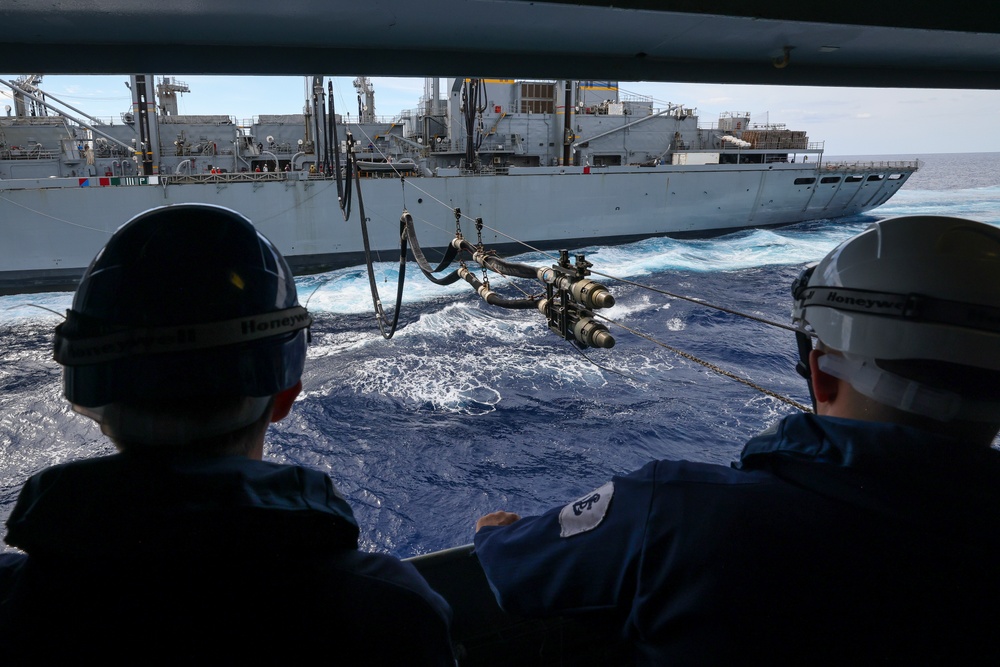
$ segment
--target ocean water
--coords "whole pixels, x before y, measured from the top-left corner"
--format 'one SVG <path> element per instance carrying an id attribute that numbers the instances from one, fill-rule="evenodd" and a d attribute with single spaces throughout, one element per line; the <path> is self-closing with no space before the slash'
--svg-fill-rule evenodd
<path id="1" fill-rule="evenodd" d="M 352 505 L 362 528 L 362 547 L 406 557 L 470 542 L 476 517 L 500 508 L 528 515 L 565 502 L 655 458 L 682 458 L 726 464 L 736 458 L 746 439 L 797 408 L 692 360 L 691 356 L 799 403 L 808 403 L 807 387 L 794 371 L 794 336 L 788 331 L 664 294 L 681 294 L 772 321 L 789 322 L 789 286 L 804 263 L 817 260 L 838 243 L 884 217 L 921 213 L 957 215 L 1000 225 L 1000 153 L 866 156 L 874 160 L 921 159 L 925 165 L 888 204 L 869 214 L 846 219 L 817 221 L 773 230 L 748 230 L 704 240 L 653 239 L 625 246 L 582 248 L 618 302 L 604 313 L 617 343 L 611 350 L 580 350 L 550 333 L 538 311 L 506 311 L 486 305 L 464 284 L 441 288 L 408 271 L 400 328 L 392 340 L 383 340 L 376 327 L 363 266 L 300 278 L 298 292 L 316 319 L 301 396 L 289 418 L 270 429 L 265 457 L 327 471 Z M 61 312 L 71 304 L 69 292 L 0 297 L 0 522 L 7 519 L 25 477 L 51 464 L 113 452 L 93 423 L 72 413 L 61 396 L 60 369 L 51 359 L 51 334 Z M 392 304 L 396 279 L 395 263 L 377 265 L 383 302 Z M 548 266 L 551 256 L 528 253 L 517 260 Z M 517 286 L 495 279 L 493 286 L 515 297 Z"/>

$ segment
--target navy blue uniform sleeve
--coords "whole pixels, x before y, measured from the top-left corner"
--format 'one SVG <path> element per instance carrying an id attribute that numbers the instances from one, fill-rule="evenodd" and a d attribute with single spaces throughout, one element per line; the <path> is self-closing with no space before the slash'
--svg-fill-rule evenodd
<path id="1" fill-rule="evenodd" d="M 562 507 L 555 508 L 539 516 L 525 517 L 505 527 L 483 527 L 475 536 L 476 552 L 500 606 L 507 612 L 528 615 L 551 615 L 581 611 L 609 610 L 630 605 L 635 592 L 637 572 L 653 490 L 655 462 L 634 473 L 614 479 L 600 488 Z"/>

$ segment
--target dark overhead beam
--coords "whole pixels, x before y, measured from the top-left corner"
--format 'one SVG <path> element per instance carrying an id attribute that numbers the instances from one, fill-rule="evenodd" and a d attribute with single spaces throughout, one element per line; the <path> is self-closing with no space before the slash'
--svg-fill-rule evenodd
<path id="1" fill-rule="evenodd" d="M 105 45 L 101 50 L 105 57 L 98 59 L 70 59 L 61 54 L 67 47 L 57 44 L 37 46 L 30 58 L 4 57 L 3 68 L 15 72 L 40 72 L 74 74 L 127 74 L 127 70 L 172 74 L 295 75 L 322 73 L 326 75 L 459 76 L 601 79 L 776 85 L 805 85 L 859 87 L 910 87 L 964 89 L 1000 89 L 1000 71 L 979 71 L 961 68 L 828 66 L 792 62 L 780 69 L 769 63 L 746 63 L 726 61 L 668 59 L 639 56 L 626 57 L 520 53 L 506 55 L 501 59 L 470 51 L 396 51 L 323 48 L 283 48 L 280 54 L 265 58 L 256 57 L 257 47 L 196 45 L 177 51 L 175 46 L 152 44 L 145 47 L 153 54 L 175 49 L 171 58 L 137 57 L 132 46 Z M 10 53 L 10 46 L 0 42 L 0 52 Z"/>
<path id="2" fill-rule="evenodd" d="M 510 2 L 543 2 L 560 5 L 624 9 L 765 19 L 771 20 L 932 30 L 1000 34 L 1000 13 L 994 12 L 981 2 L 958 1 L 949 3 L 919 2 L 896 3 L 892 2 L 806 2 L 801 0 L 506 0 Z"/>
<path id="3" fill-rule="evenodd" d="M 901 7 L 890 3 L 688 0 L 382 0 L 376 3 L 299 0 L 282 4 L 273 0 L 155 0 L 53 0 L 45 4 L 23 0 L 0 0 L 0 68 L 11 73 L 123 73 L 139 71 L 178 74 L 322 74 L 390 76 L 483 76 L 878 87 L 1000 88 L 1000 14 L 966 2 Z"/>

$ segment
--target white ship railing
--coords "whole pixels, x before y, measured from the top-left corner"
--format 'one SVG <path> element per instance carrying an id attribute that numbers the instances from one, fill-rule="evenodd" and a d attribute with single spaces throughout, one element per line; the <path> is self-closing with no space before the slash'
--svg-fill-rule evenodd
<path id="1" fill-rule="evenodd" d="M 366 125 L 375 124 L 380 124 L 385 125 L 392 124 L 397 121 L 397 116 L 385 115 L 377 115 L 371 123 L 360 123 L 356 115 L 338 113 L 336 114 L 341 117 L 342 124 L 349 124 L 353 125 L 360 124 Z M 276 124 L 267 122 L 263 123 L 260 122 L 260 116 L 254 116 L 250 118 L 235 119 L 238 126 L 247 128 L 261 126 L 266 127 Z M 287 115 L 302 115 L 300 114 L 284 114 Z"/>
<path id="2" fill-rule="evenodd" d="M 848 171 L 857 172 L 880 171 L 905 170 L 916 170 L 920 164 L 918 160 L 911 161 L 844 161 L 824 162 L 819 168 L 829 171 Z"/>
<path id="3" fill-rule="evenodd" d="M 160 183 L 164 185 L 177 184 L 183 184 L 214 183 L 218 184 L 235 183 L 283 181 L 287 180 L 288 173 L 279 171 L 280 172 L 237 172 L 210 174 L 165 174 L 160 176 Z M 297 174 L 302 172 L 294 172 Z"/>
<path id="4" fill-rule="evenodd" d="M 773 146 L 768 143 L 762 145 L 759 141 L 754 147 L 741 147 L 737 145 L 725 143 L 721 143 L 719 147 L 715 148 L 690 149 L 680 148 L 677 150 L 687 152 L 698 152 L 749 153 L 773 152 L 794 153 L 821 153 L 825 151 L 824 142 L 810 142 L 805 145 L 794 148 L 790 148 L 786 146 Z"/>

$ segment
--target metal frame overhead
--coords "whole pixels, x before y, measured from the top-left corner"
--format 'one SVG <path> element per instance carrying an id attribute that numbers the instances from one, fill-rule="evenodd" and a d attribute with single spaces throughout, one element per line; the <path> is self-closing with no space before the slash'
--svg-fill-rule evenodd
<path id="1" fill-rule="evenodd" d="M 981 3 L 814 3 L 785 1 L 529 0 L 372 0 L 348 3 L 341 0 L 58 0 L 0 0 L 0 70 L 11 72 L 76 73 L 168 72 L 179 74 L 274 74 L 498 76 L 804 85 L 970 88 L 1000 89 L 1000 15 Z"/>

